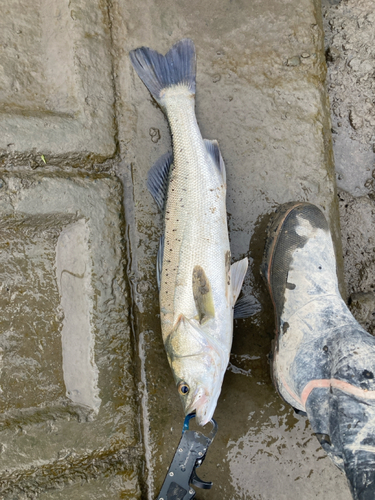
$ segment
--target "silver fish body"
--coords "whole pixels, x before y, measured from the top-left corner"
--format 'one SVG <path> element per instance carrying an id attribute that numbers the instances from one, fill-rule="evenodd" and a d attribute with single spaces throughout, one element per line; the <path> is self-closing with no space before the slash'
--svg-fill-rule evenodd
<path id="1" fill-rule="evenodd" d="M 164 234 L 158 256 L 161 323 L 164 344 L 186 414 L 195 411 L 198 423 L 204 425 L 212 418 L 221 389 L 223 379 L 228 363 L 232 343 L 233 323 L 233 311 L 247 268 L 247 258 L 231 266 L 226 207 L 226 178 L 224 164 L 216 141 L 207 141 L 202 138 L 195 115 L 194 105 L 195 77 L 195 58 L 194 47 L 190 40 L 182 40 L 169 51 L 179 52 L 180 61 L 174 58 L 172 68 L 187 63 L 188 71 L 192 71 L 192 62 L 187 59 L 194 54 L 194 83 L 190 74 L 182 82 L 176 84 L 177 77 L 171 79 L 173 84 L 162 87 L 155 97 L 167 115 L 173 137 L 173 157 L 156 164 L 150 173 L 149 186 L 156 199 L 158 195 L 163 200 L 164 218 Z M 138 72 L 134 59 L 135 54 L 143 62 L 142 55 L 164 57 L 148 49 L 143 48 L 133 52 L 132 62 Z"/>

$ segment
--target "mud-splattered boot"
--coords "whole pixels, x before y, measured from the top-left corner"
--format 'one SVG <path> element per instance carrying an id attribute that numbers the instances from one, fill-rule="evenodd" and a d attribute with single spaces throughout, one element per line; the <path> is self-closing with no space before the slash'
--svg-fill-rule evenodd
<path id="1" fill-rule="evenodd" d="M 276 334 L 273 348 L 272 375 L 274 385 L 284 400 L 298 410 L 306 412 L 312 427 L 321 445 L 337 466 L 344 470 L 348 478 L 354 499 L 374 500 L 375 493 L 375 338 L 366 332 L 353 317 L 339 293 L 333 244 L 326 219 L 320 209 L 308 203 L 293 203 L 282 206 L 275 215 L 269 226 L 264 259 L 261 270 L 273 302 L 276 322 Z"/>

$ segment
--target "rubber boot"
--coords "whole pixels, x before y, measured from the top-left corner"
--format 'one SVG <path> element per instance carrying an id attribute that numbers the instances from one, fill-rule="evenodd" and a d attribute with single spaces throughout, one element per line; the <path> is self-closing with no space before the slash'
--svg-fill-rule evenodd
<path id="1" fill-rule="evenodd" d="M 273 383 L 283 399 L 298 411 L 305 412 L 320 443 L 333 462 L 346 473 L 354 499 L 365 500 L 375 499 L 375 338 L 364 330 L 353 317 L 339 293 L 333 244 L 326 219 L 318 207 L 307 203 L 290 203 L 279 208 L 269 226 L 264 258 L 261 269 L 274 305 L 276 328 L 271 367 Z"/>

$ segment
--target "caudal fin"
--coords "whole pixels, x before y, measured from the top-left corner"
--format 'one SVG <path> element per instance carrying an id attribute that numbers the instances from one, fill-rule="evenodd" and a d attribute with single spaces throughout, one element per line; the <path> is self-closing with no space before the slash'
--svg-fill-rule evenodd
<path id="1" fill-rule="evenodd" d="M 191 94 L 195 94 L 195 84 L 196 66 L 195 49 L 193 41 L 189 39 L 182 39 L 173 46 L 165 56 L 163 56 L 157 52 L 146 47 L 141 47 L 130 52 L 130 58 L 134 68 L 137 73 L 157 102 L 162 105 L 161 98 L 163 89 L 174 86 L 180 86 L 187 87 Z"/>

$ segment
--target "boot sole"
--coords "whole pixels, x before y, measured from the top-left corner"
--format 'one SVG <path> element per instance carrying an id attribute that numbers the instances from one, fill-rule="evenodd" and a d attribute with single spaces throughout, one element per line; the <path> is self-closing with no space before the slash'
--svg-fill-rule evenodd
<path id="1" fill-rule="evenodd" d="M 309 203 L 303 202 L 290 202 L 280 206 L 271 217 L 266 230 L 267 236 L 263 258 L 260 269 L 261 274 L 264 280 L 270 295 L 273 304 L 275 317 L 275 335 L 272 344 L 270 361 L 271 377 L 274 385 L 281 397 L 284 399 L 279 388 L 277 380 L 274 370 L 274 362 L 278 348 L 279 332 L 279 320 L 277 316 L 277 311 L 270 280 L 271 276 L 274 255 L 281 231 L 291 212 L 297 207 L 310 205 Z"/>
<path id="2" fill-rule="evenodd" d="M 281 230 L 289 215 L 296 207 L 310 205 L 309 203 L 303 202 L 290 202 L 280 206 L 271 217 L 266 230 L 267 237 L 262 262 L 260 267 L 260 271 L 268 289 L 276 314 L 276 309 L 273 295 L 270 280 L 270 275 L 271 275 L 274 252 L 278 241 Z"/>

